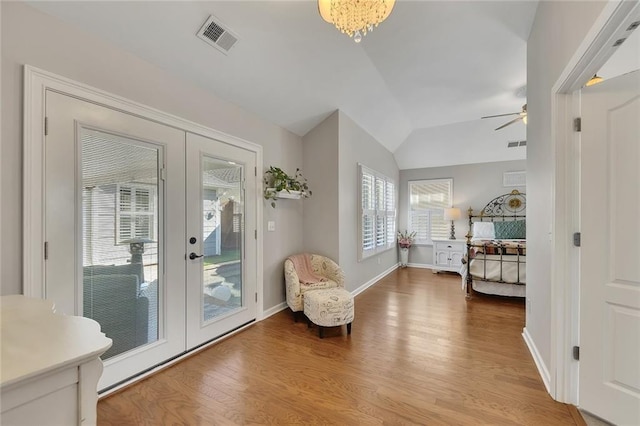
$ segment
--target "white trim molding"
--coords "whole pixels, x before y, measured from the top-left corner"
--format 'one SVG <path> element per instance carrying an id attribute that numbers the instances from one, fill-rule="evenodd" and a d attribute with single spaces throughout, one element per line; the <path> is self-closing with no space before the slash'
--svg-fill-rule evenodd
<path id="1" fill-rule="evenodd" d="M 354 297 L 361 293 L 370 287 L 389 274 L 395 270 L 399 267 L 399 263 L 394 264 L 386 270 L 371 279 L 356 289 L 351 292 Z"/>
<path id="2" fill-rule="evenodd" d="M 579 209 L 576 205 L 580 189 L 579 174 L 580 160 L 572 121 L 579 109 L 579 90 L 609 58 L 615 49 L 611 47 L 613 43 L 640 14 L 640 3 L 636 1 L 609 0 L 552 88 L 551 108 L 552 124 L 552 137 L 551 141 L 554 165 L 553 171 L 552 218 L 551 314 L 550 339 L 551 355 L 550 362 L 551 380 L 548 387 L 549 394 L 557 401 L 578 405 L 578 385 L 579 363 L 572 358 L 572 347 L 579 344 L 579 255 L 572 243 L 572 234 L 579 230 Z"/>
<path id="3" fill-rule="evenodd" d="M 262 176 L 262 167 L 263 159 L 262 146 L 136 102 L 25 64 L 24 69 L 24 121 L 23 126 L 24 166 L 23 207 L 24 211 L 23 284 L 23 292 L 26 296 L 42 298 L 46 297 L 45 288 L 44 247 L 45 240 L 44 217 L 44 157 L 46 92 L 50 91 L 60 93 L 166 125 L 254 152 L 256 156 L 257 176 Z M 262 224 L 263 210 L 262 193 L 259 182 L 256 194 L 257 252 L 257 289 L 258 294 L 256 320 L 264 319 L 263 304 L 263 230 Z"/>
<path id="4" fill-rule="evenodd" d="M 286 309 L 288 306 L 286 302 L 282 302 L 282 303 L 276 305 L 264 311 L 262 319 L 265 319 L 282 311 Z"/>
<path id="5" fill-rule="evenodd" d="M 433 269 L 433 265 L 432 264 L 416 263 L 408 263 L 407 266 L 410 267 L 425 269 Z"/>
<path id="6" fill-rule="evenodd" d="M 525 326 L 522 335 L 524 340 L 532 356 L 536 366 L 545 386 L 546 390 L 550 393 L 550 387 L 551 383 L 549 370 L 547 368 L 537 348 L 528 331 Z"/>

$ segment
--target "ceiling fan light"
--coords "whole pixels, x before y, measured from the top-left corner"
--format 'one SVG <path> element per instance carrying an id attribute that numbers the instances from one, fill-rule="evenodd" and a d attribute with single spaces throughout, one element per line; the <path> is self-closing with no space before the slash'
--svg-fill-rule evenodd
<path id="1" fill-rule="evenodd" d="M 358 42 L 369 32 L 370 32 L 390 15 L 396 0 L 318 0 L 318 10 L 321 17 L 327 22 L 331 23 L 340 31 L 348 35 Z"/>
<path id="2" fill-rule="evenodd" d="M 601 77 L 596 74 L 594 74 L 594 76 L 584 85 L 587 86 L 591 86 L 599 83 L 605 80 Z"/>

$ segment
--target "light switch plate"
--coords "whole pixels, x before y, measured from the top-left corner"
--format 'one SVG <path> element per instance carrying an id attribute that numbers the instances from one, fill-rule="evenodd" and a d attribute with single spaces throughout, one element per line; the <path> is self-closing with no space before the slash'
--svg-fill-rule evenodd
<path id="1" fill-rule="evenodd" d="M 275 231 L 275 221 L 268 221 L 268 231 Z"/>

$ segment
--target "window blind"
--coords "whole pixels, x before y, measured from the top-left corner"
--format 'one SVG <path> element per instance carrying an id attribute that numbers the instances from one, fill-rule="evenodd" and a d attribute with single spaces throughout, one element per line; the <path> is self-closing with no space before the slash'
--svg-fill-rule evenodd
<path id="1" fill-rule="evenodd" d="M 437 179 L 433 180 L 409 181 L 409 216 L 410 231 L 416 232 L 415 243 L 431 244 L 433 238 L 447 238 L 449 234 L 449 226 L 443 217 L 444 209 L 452 206 L 452 188 L 453 184 L 452 179 Z"/>

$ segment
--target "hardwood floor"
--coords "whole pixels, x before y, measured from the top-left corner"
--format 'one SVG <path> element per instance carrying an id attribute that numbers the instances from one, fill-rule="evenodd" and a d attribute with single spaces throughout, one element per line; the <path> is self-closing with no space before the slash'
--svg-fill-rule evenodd
<path id="1" fill-rule="evenodd" d="M 346 336 L 346 327 L 326 330 L 325 339 L 319 339 L 315 328 L 308 329 L 304 322 L 294 323 L 290 310 L 281 312 L 218 344 L 139 383 L 100 401 L 98 405 L 98 425 L 109 425 L 326 424 L 349 425 L 355 424 L 483 425 L 567 425 L 584 424 L 575 408 L 553 401 L 546 391 L 521 335 L 524 324 L 524 301 L 482 296 L 466 302 L 458 275 L 434 274 L 428 269 L 405 268 L 395 271 L 357 297 L 355 303 L 355 319 L 351 336 Z"/>

